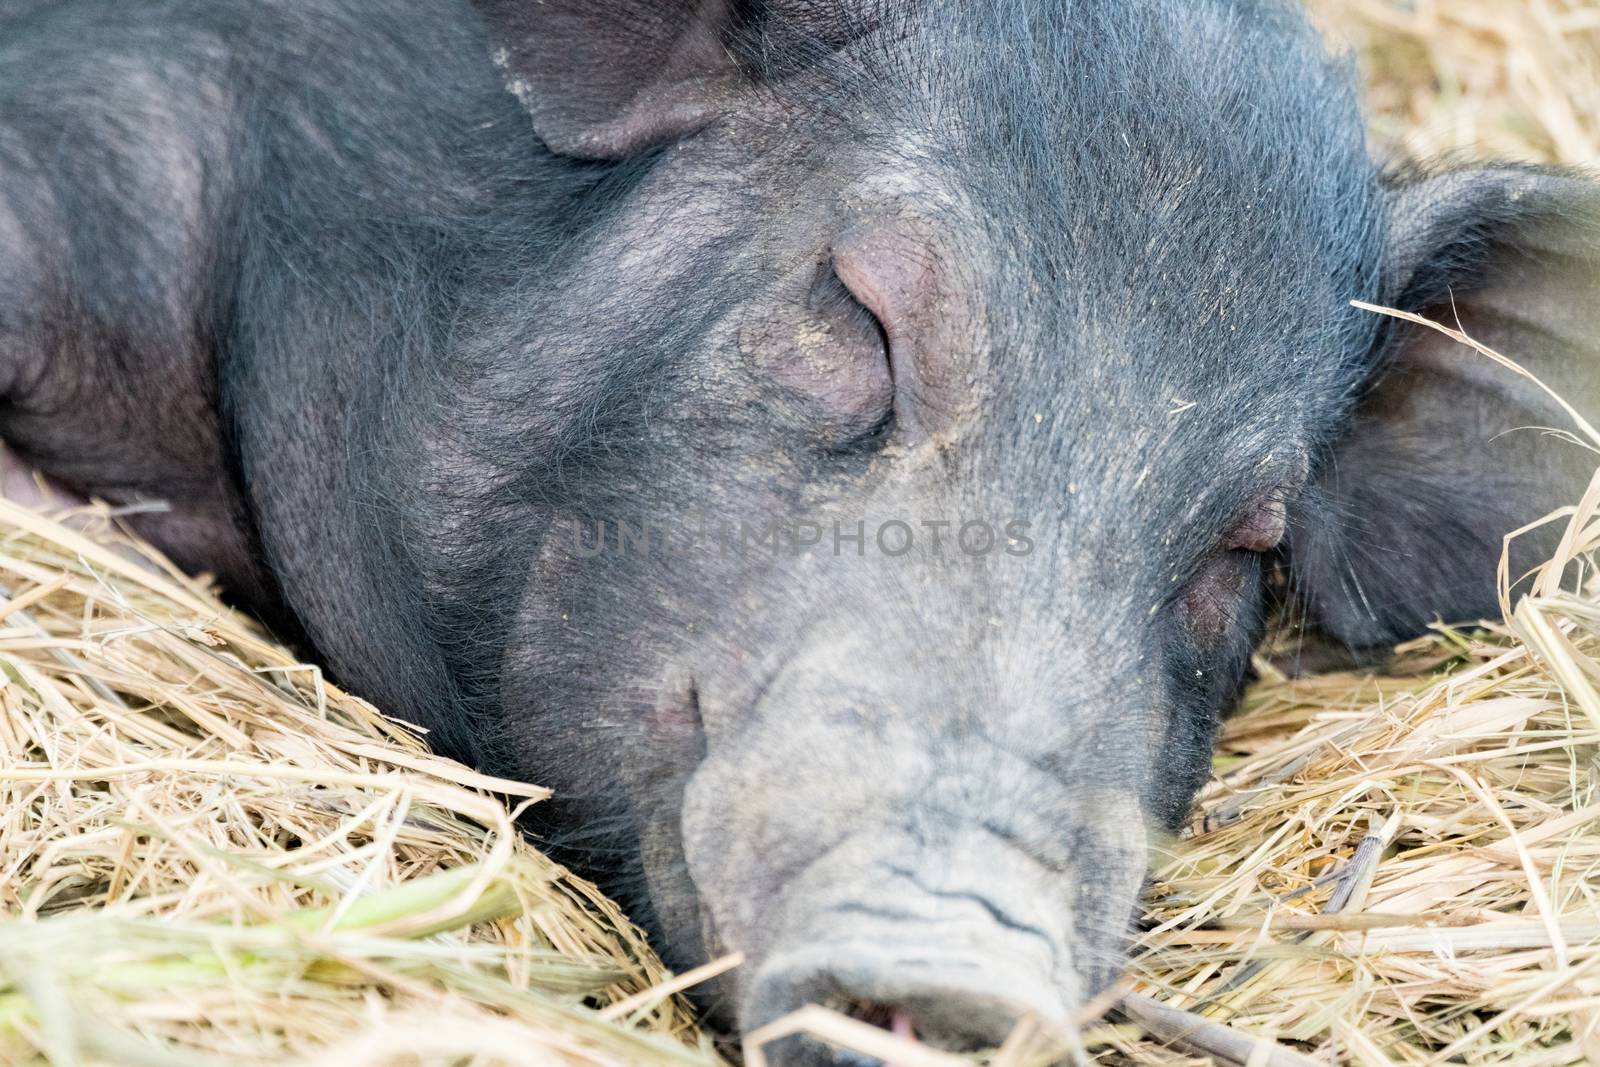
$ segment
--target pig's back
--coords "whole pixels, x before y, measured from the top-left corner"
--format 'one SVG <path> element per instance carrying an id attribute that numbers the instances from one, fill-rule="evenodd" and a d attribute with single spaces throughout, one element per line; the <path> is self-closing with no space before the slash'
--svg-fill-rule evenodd
<path id="1" fill-rule="evenodd" d="M 416 0 L 0 0 L 0 440 L 76 492 L 119 502 L 158 498 L 171 511 L 138 519 L 141 530 L 188 568 L 215 572 L 234 593 L 270 611 L 278 601 L 271 548 L 258 537 L 259 500 L 315 499 L 324 512 L 341 479 L 325 465 L 349 450 L 343 437 L 363 382 L 384 378 L 373 363 L 393 356 L 398 316 L 441 314 L 475 270 L 467 253 L 502 237 L 522 160 L 537 151 L 526 121 L 501 82 L 470 4 Z"/>

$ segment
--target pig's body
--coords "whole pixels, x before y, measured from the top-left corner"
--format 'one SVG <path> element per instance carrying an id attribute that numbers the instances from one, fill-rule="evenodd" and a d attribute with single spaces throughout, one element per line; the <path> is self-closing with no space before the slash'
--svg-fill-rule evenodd
<path id="1" fill-rule="evenodd" d="M 539 169 L 549 167 L 522 111 L 487 58 L 490 45 L 470 8 L 426 3 L 106 3 L 41 4 L 10 19 L 0 37 L 0 337 L 8 386 L 1 435 L 24 457 L 73 490 L 119 502 L 164 500 L 172 511 L 136 521 L 183 565 L 217 573 L 225 586 L 281 619 L 283 606 L 353 683 L 402 714 L 418 715 L 456 753 L 471 753 L 438 644 L 424 635 L 427 596 L 415 567 L 394 565 L 408 520 L 378 522 L 389 533 L 375 541 L 369 519 L 420 490 L 421 426 L 447 388 L 452 333 L 465 328 L 462 305 L 508 286 L 564 208 L 561 189 L 545 189 Z M 403 412 L 392 405 L 398 394 L 415 398 Z"/>
<path id="2" fill-rule="evenodd" d="M 1150 827 L 1176 822 L 1205 775 L 1215 718 L 1235 699 L 1263 621 L 1263 564 L 1294 527 L 1291 557 L 1314 615 L 1346 641 L 1379 644 L 1445 615 L 1489 612 L 1499 535 L 1570 493 L 1583 464 L 1513 442 L 1468 515 L 1441 482 L 1486 467 L 1494 430 L 1555 417 L 1490 377 L 1457 374 L 1452 354 L 1349 307 L 1354 297 L 1432 307 L 1448 293 L 1483 294 L 1467 319 L 1512 348 L 1530 290 L 1552 311 L 1547 372 L 1581 393 L 1593 380 L 1588 321 L 1555 298 L 1591 283 L 1593 197 L 1581 182 L 1506 170 L 1386 192 L 1366 157 L 1349 86 L 1293 12 L 1255 2 L 821 3 L 421 3 L 359 0 L 11 3 L 0 16 L 0 439 L 72 491 L 117 501 L 168 500 L 171 512 L 137 520 L 164 549 L 305 635 L 344 680 L 464 758 L 559 787 L 544 825 L 636 903 L 679 963 L 731 946 L 753 960 L 725 1005 L 748 1027 L 814 998 L 911 1025 L 952 1048 L 996 1040 L 1023 1010 L 1061 1021 L 1114 973 Z M 806 522 L 836 534 L 818 551 L 585 551 L 571 524 L 668 525 L 710 513 L 739 522 Z M 874 529 L 953 530 L 973 518 L 1016 535 L 988 553 L 884 552 Z M 837 541 L 862 521 L 870 552 Z"/>

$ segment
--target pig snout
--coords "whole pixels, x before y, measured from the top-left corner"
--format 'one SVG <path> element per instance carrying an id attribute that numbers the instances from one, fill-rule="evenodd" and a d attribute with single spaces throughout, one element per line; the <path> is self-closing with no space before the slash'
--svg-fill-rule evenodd
<path id="1" fill-rule="evenodd" d="M 744 1014 L 749 1026 L 762 1026 L 809 1004 L 821 1004 L 945 1051 L 968 1052 L 997 1047 L 1027 1015 L 1048 1026 L 1066 1027 L 1080 992 L 1070 964 L 1063 879 L 984 831 L 957 832 L 939 848 L 928 849 L 923 831 L 908 826 L 903 832 L 867 831 L 836 846 L 784 889 L 771 948 L 758 963 L 749 984 Z M 797 1037 L 774 1043 L 765 1050 L 774 1065 L 854 1063 L 850 1055 L 833 1052 L 808 1037 Z"/>
<path id="2" fill-rule="evenodd" d="M 976 706 L 951 682 L 917 700 L 910 680 L 874 690 L 858 673 L 845 700 L 837 687 L 861 657 L 825 657 L 827 665 L 789 671 L 768 689 L 753 728 L 723 733 L 712 715 L 709 755 L 685 795 L 686 856 L 717 941 L 749 960 L 736 980 L 739 1026 L 748 1034 L 808 1005 L 822 1005 L 888 1030 L 906 1031 L 931 1048 L 960 1053 L 996 1048 L 1025 1017 L 1064 1034 L 1079 1010 L 1115 972 L 1146 858 L 1144 821 L 1136 794 L 1034 758 L 966 710 Z M 859 1062 L 809 1037 L 797 1035 L 764 1046 L 769 1062 L 784 1067 Z M 1050 732 L 1019 707 L 1016 725 Z"/>

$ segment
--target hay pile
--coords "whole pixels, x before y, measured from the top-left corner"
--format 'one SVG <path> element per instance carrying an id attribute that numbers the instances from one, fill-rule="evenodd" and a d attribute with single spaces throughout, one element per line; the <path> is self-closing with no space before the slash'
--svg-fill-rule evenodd
<path id="1" fill-rule="evenodd" d="M 1600 159 L 1600 5 L 1594 0 L 1305 0 L 1316 18 L 1334 39 L 1357 49 L 1366 77 L 1373 138 L 1380 154 L 1393 158 L 1425 159 L 1448 155 L 1594 166 Z"/>
<path id="2" fill-rule="evenodd" d="M 161 1065 L 314 1063 L 337 1067 L 418 1063 L 622 1065 L 710 1065 L 681 1003 L 658 987 L 666 976 L 635 930 L 592 888 L 544 859 L 512 830 L 513 805 L 538 800 L 543 790 L 484 777 L 428 754 L 414 733 L 325 682 L 188 579 L 129 561 L 134 548 L 102 522 L 93 541 L 0 500 L 0 910 L 0 1063 Z"/>
<path id="3" fill-rule="evenodd" d="M 1263 684 L 1251 699 L 1247 715 L 1229 725 L 1218 762 L 1220 778 L 1207 792 L 1196 832 L 1160 874 L 1145 904 L 1148 923 L 1133 970 L 1134 986 L 1241 1032 L 1310 1046 L 1359 1063 L 1504 1062 L 1555 1064 L 1600 1060 L 1600 691 L 1600 586 L 1591 583 L 1583 598 L 1555 590 L 1522 605 L 1513 625 L 1474 635 L 1451 631 L 1410 647 L 1401 663 L 1417 676 L 1374 679 L 1345 675 Z M 1141 1062 L 1170 1062 L 1171 1057 L 1148 1042 L 1108 1031 L 1095 1038 Z M 1578 547 L 1600 548 L 1600 516 L 1591 500 Z"/>
<path id="4" fill-rule="evenodd" d="M 716 1064 L 638 932 L 589 886 L 549 863 L 511 830 L 515 805 L 538 800 L 537 788 L 490 780 L 428 755 L 414 733 L 326 683 L 182 575 L 129 563 L 134 547 L 100 519 L 90 539 L 0 502 L 0 1063 L 321 1065 Z M 1079 1054 L 1103 1063 L 1283 1063 L 1600 1062 L 1600 590 L 1590 566 L 1575 585 L 1566 564 L 1600 551 L 1600 485 L 1569 514 L 1562 554 L 1508 620 L 1476 632 L 1448 630 L 1406 648 L 1390 676 L 1266 677 L 1227 731 L 1195 828 L 1157 873 L 1132 967 L 1109 1015 L 1086 1019 Z M 1600 3 L 1595 0 L 1310 0 L 1320 19 L 1358 46 L 1373 84 L 1375 134 L 1386 149 L 1424 155 L 1461 147 L 1534 159 L 1593 162 L 1600 156 Z M 908 1067 L 964 1062 L 815 1011 L 781 1028 L 819 1029 Z M 1018 1067 L 1051 1059 L 1046 1036 L 1022 1032 L 991 1062 Z"/>

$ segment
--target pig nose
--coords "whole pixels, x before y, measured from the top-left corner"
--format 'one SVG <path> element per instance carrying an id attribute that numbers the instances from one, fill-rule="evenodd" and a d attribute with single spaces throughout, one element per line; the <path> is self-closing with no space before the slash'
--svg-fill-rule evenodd
<path id="1" fill-rule="evenodd" d="M 757 981 L 759 1007 L 754 1014 L 758 1025 L 772 1022 L 808 1004 L 821 1004 L 887 1031 L 913 1037 L 933 1050 L 961 1054 L 997 1048 L 1029 1015 L 1047 1027 L 1065 1026 L 1063 1001 L 1047 980 L 1026 965 L 1016 966 L 1002 955 L 991 958 L 938 958 L 929 954 L 870 953 L 854 945 L 845 950 L 809 949 L 774 959 L 761 968 Z M 763 1049 L 770 1067 L 865 1067 L 879 1063 L 876 1059 L 832 1048 L 808 1035 L 774 1041 Z"/>

